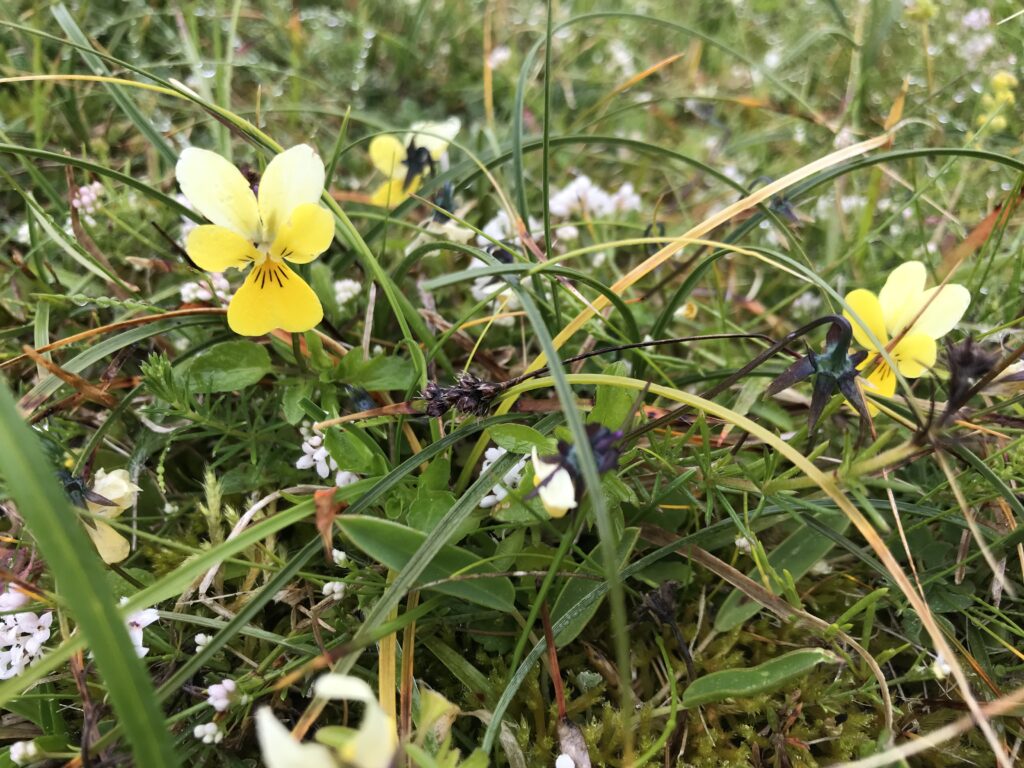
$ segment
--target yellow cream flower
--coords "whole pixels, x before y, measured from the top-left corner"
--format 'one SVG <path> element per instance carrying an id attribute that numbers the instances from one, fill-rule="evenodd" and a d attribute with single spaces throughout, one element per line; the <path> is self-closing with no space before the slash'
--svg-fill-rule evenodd
<path id="1" fill-rule="evenodd" d="M 371 197 L 371 203 L 376 206 L 394 208 L 418 190 L 426 170 L 433 170 L 433 163 L 440 160 L 461 127 L 459 118 L 452 117 L 442 123 L 419 122 L 412 125 L 410 131 L 401 141 L 394 135 L 378 135 L 371 140 L 369 147 L 370 158 L 375 168 L 384 174 L 387 180 L 377 187 Z"/>
<path id="2" fill-rule="evenodd" d="M 341 765 L 351 768 L 392 768 L 398 747 L 397 729 L 394 719 L 383 711 L 371 687 L 356 677 L 337 674 L 325 674 L 316 680 L 314 691 L 318 698 L 361 702 L 365 706 L 360 726 L 337 751 L 316 743 L 301 743 L 295 740 L 287 728 L 276 719 L 269 707 L 263 707 L 256 711 L 257 735 L 264 763 L 269 768 L 337 768 Z"/>
<path id="3" fill-rule="evenodd" d="M 532 452 L 532 463 L 534 471 L 534 482 L 538 495 L 545 510 L 552 518 L 560 518 L 565 516 L 568 511 L 577 507 L 576 490 L 571 473 L 558 460 L 550 461 L 540 456 L 535 446 Z"/>
<path id="4" fill-rule="evenodd" d="M 111 502 L 113 505 L 105 505 L 86 500 L 88 511 L 96 515 L 111 519 L 119 517 L 124 511 L 134 505 L 137 494 L 141 489 L 131 481 L 129 473 L 124 469 L 117 469 L 109 473 L 100 468 L 94 475 L 91 491 Z M 99 519 L 86 520 L 86 530 L 104 562 L 109 564 L 123 561 L 130 553 L 130 542 L 111 526 Z"/>
<path id="5" fill-rule="evenodd" d="M 228 310 L 228 324 L 236 334 L 255 337 L 279 328 L 289 332 L 302 332 L 314 328 L 323 318 L 321 303 L 311 288 L 288 264 L 308 264 L 328 248 L 334 236 L 334 219 L 319 201 L 324 188 L 325 170 L 322 160 L 309 145 L 297 145 L 272 158 L 255 190 L 236 167 L 216 153 L 196 148 L 185 149 L 176 165 L 176 176 L 184 196 L 211 224 L 198 226 L 189 233 L 185 245 L 188 255 L 200 268 L 213 272 L 252 267 L 245 281 L 232 298 Z"/>
<path id="6" fill-rule="evenodd" d="M 908 261 L 890 273 L 884 286 L 878 295 L 865 289 L 858 289 L 846 294 L 845 301 L 850 309 L 843 314 L 851 323 L 855 340 L 868 351 L 878 353 L 884 347 L 904 378 L 918 378 L 935 363 L 937 355 L 937 340 L 949 332 L 961 319 L 970 303 L 970 293 L 963 285 L 953 284 L 924 289 L 927 275 L 925 265 L 919 261 Z M 896 391 L 896 377 L 888 361 L 872 353 L 858 368 L 874 367 L 866 379 L 868 391 L 890 398 Z M 868 333 L 873 335 L 881 347 L 874 343 Z"/>

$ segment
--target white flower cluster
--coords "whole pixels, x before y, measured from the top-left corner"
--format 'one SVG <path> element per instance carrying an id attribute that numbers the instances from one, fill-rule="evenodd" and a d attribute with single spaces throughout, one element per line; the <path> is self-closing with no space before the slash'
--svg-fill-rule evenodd
<path id="1" fill-rule="evenodd" d="M 359 295 L 362 289 L 362 283 L 355 280 L 346 278 L 334 282 L 333 287 L 336 302 L 339 308 L 343 307 L 354 298 Z"/>
<path id="2" fill-rule="evenodd" d="M 960 20 L 958 25 L 954 25 L 954 31 L 950 32 L 946 39 L 947 44 L 973 69 L 979 68 L 985 57 L 996 44 L 996 38 L 992 30 L 992 18 L 989 9 L 982 7 L 976 7 L 967 11 Z M 966 37 L 961 37 L 960 31 L 966 33 Z"/>
<path id="3" fill-rule="evenodd" d="M 346 587 L 345 583 L 340 581 L 332 581 L 325 584 L 322 588 L 322 594 L 326 597 L 336 599 L 341 599 L 344 595 Z"/>
<path id="4" fill-rule="evenodd" d="M 215 297 L 218 303 L 226 303 L 231 299 L 232 289 L 226 277 L 221 273 L 208 273 L 208 280 L 186 282 L 179 287 L 182 303 L 211 302 Z"/>
<path id="5" fill-rule="evenodd" d="M 517 489 L 522 479 L 527 459 L 526 456 L 510 468 L 502 478 L 501 484 L 494 486 L 488 495 L 482 499 L 479 506 L 483 508 L 492 508 L 505 500 L 511 490 Z M 481 467 L 481 475 L 495 462 L 501 458 L 508 452 L 504 449 L 499 447 L 491 447 L 486 450 Z"/>
<path id="6" fill-rule="evenodd" d="M 512 56 L 512 51 L 507 45 L 500 45 L 493 48 L 487 57 L 487 65 L 489 69 L 493 70 L 498 68 L 510 60 Z"/>
<path id="7" fill-rule="evenodd" d="M 555 190 L 549 200 L 549 209 L 552 216 L 564 219 L 578 213 L 599 217 L 609 217 L 619 213 L 640 210 L 642 202 L 631 183 L 625 183 L 615 193 L 610 193 L 594 183 L 587 175 L 580 175 L 561 190 Z"/>
<path id="8" fill-rule="evenodd" d="M 211 706 L 218 712 L 225 712 L 237 698 L 237 685 L 232 679 L 224 679 L 219 683 L 211 685 L 207 689 L 207 703 Z"/>
<path id="9" fill-rule="evenodd" d="M 22 766 L 26 765 L 34 761 L 41 755 L 38 747 L 34 741 L 19 741 L 12 744 L 10 748 L 9 755 L 10 759 L 15 765 Z"/>
<path id="10" fill-rule="evenodd" d="M 303 455 L 297 460 L 295 465 L 297 469 L 307 469 L 314 468 L 318 476 L 322 479 L 326 479 L 331 472 L 335 473 L 334 483 L 336 487 L 344 487 L 360 480 L 358 475 L 350 471 L 340 470 L 335 460 L 331 457 L 323 443 L 323 436 L 318 434 L 311 434 L 308 429 L 303 428 L 304 438 L 301 448 Z"/>
<path id="11" fill-rule="evenodd" d="M 194 642 L 196 646 L 196 650 L 199 651 L 203 650 L 206 645 L 212 640 L 212 637 L 204 633 L 199 633 L 194 636 Z"/>
<path id="12" fill-rule="evenodd" d="M 144 628 L 155 622 L 160 618 L 157 610 L 153 608 L 148 608 L 131 614 L 126 619 L 126 623 L 128 632 L 138 657 L 141 658 L 148 654 L 149 648 L 143 645 L 143 632 Z M 129 601 L 126 597 L 120 600 L 120 604 L 124 605 Z"/>
<path id="13" fill-rule="evenodd" d="M 347 567 L 348 559 L 347 553 L 345 551 L 338 549 L 332 549 L 332 558 L 336 567 Z"/>
<path id="14" fill-rule="evenodd" d="M 223 739 L 223 734 L 217 724 L 213 722 L 207 723 L 195 726 L 193 733 L 194 737 L 206 744 L 219 744 Z"/>
<path id="15" fill-rule="evenodd" d="M 80 187 L 74 192 L 72 196 L 71 205 L 80 212 L 87 215 L 97 213 L 99 197 L 103 192 L 103 186 L 99 181 L 95 181 L 88 185 Z"/>
<path id="16" fill-rule="evenodd" d="M 50 638 L 53 613 L 47 612 L 41 615 L 31 612 L 20 612 L 0 617 L 0 679 L 9 679 L 21 673 L 42 655 L 42 647 Z M 19 605 L 15 605 L 18 599 L 12 596 L 20 593 L 11 591 L 10 586 L 5 594 L 9 606 L 18 607 L 28 601 L 26 597 Z"/>

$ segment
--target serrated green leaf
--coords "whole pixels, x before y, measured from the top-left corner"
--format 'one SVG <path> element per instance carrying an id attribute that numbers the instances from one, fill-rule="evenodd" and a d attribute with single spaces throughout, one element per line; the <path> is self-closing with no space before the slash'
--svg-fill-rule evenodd
<path id="1" fill-rule="evenodd" d="M 839 663 L 841 658 L 826 649 L 813 648 L 792 651 L 757 666 L 716 671 L 699 678 L 686 688 L 682 697 L 683 708 L 690 708 L 737 698 L 747 698 L 774 691 L 805 675 L 822 663 Z"/>
<path id="2" fill-rule="evenodd" d="M 337 517 L 336 523 L 344 535 L 370 557 L 394 570 L 401 571 L 422 546 L 428 534 L 388 520 L 364 516 L 342 516 Z M 451 581 L 431 587 L 438 591 L 470 602 L 507 613 L 513 612 L 515 595 L 511 580 L 496 575 L 494 578 L 475 578 L 463 581 Z M 421 584 L 447 579 L 460 575 L 493 572 L 492 567 L 467 550 L 445 544 L 419 574 L 416 583 Z"/>
<path id="3" fill-rule="evenodd" d="M 191 389 L 196 392 L 209 393 L 225 392 L 239 390 L 257 383 L 271 371 L 271 363 L 269 355 L 265 347 L 250 341 L 238 340 L 218 343 L 196 355 L 187 367 L 182 370 L 181 375 L 188 377 Z"/>
<path id="4" fill-rule="evenodd" d="M 519 424 L 503 424 L 491 430 L 491 438 L 495 444 L 512 454 L 523 455 L 531 454 L 534 446 L 542 456 L 553 454 L 557 449 L 557 442 L 528 426 Z"/>

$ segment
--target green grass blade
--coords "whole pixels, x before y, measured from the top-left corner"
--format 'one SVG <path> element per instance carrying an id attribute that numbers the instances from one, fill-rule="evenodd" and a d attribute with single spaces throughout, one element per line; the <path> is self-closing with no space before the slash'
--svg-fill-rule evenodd
<path id="1" fill-rule="evenodd" d="M 36 438 L 20 418 L 11 392 L 5 384 L 0 389 L 0 425 L 9 445 L 19 449 L 0 451 L 0 470 L 27 526 L 54 576 L 58 594 L 90 646 L 112 705 L 132 747 L 136 764 L 156 768 L 178 766 L 162 714 L 157 706 L 153 685 L 134 649 L 95 550 L 72 511 Z"/>

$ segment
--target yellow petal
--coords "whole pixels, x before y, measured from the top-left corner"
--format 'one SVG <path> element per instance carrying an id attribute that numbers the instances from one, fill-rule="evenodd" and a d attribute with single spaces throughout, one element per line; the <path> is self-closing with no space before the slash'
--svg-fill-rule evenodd
<path id="1" fill-rule="evenodd" d="M 242 269 L 259 255 L 252 243 L 241 235 L 224 227 L 216 225 L 202 225 L 193 229 L 186 238 L 185 248 L 190 258 L 199 268 L 211 272 L 222 272 L 229 268 Z"/>
<path id="2" fill-rule="evenodd" d="M 534 483 L 538 490 L 538 495 L 547 513 L 553 518 L 563 518 L 569 510 L 577 506 L 575 487 L 569 472 L 558 463 L 544 461 L 534 447 L 532 457 L 532 462 L 535 476 Z"/>
<path id="3" fill-rule="evenodd" d="M 886 328 L 891 337 L 903 330 L 920 306 L 919 301 L 923 293 L 927 275 L 925 265 L 919 261 L 907 261 L 890 273 L 884 286 L 879 294 L 879 301 L 881 305 Z"/>
<path id="4" fill-rule="evenodd" d="M 410 141 L 418 147 L 423 147 L 427 149 L 434 160 L 439 160 L 460 130 L 462 122 L 456 117 L 452 117 L 443 122 L 419 122 L 412 125 L 410 132 L 406 139 L 407 146 Z"/>
<path id="5" fill-rule="evenodd" d="M 271 254 L 278 258 L 284 258 L 294 263 L 308 263 L 325 251 L 330 245 L 334 235 L 334 219 L 326 209 L 315 203 L 305 203 L 295 208 L 277 231 L 276 237 L 271 248 Z"/>
<path id="6" fill-rule="evenodd" d="M 937 355 L 937 345 L 935 340 L 929 336 L 921 333 L 912 332 L 906 334 L 896 345 L 890 354 L 902 375 L 907 378 L 918 378 L 935 364 Z"/>
<path id="7" fill-rule="evenodd" d="M 865 395 L 871 395 L 889 398 L 895 394 L 896 386 L 896 378 L 892 370 L 885 361 L 880 361 L 872 373 L 868 376 L 860 379 L 862 391 Z M 878 409 L 872 401 L 871 397 L 864 397 L 869 413 L 873 416 L 878 413 Z"/>
<path id="8" fill-rule="evenodd" d="M 288 728 L 278 721 L 269 707 L 263 706 L 258 709 L 255 716 L 257 736 L 264 765 L 268 768 L 337 768 L 337 764 L 330 749 L 320 743 L 300 743 L 293 738 Z"/>
<path id="9" fill-rule="evenodd" d="M 293 210 L 300 205 L 319 201 L 324 189 L 325 169 L 322 160 L 312 147 L 303 144 L 294 146 L 272 158 L 260 180 L 258 191 L 259 211 L 262 221 L 264 241 L 273 241 Z"/>
<path id="10" fill-rule="evenodd" d="M 373 137 L 368 150 L 371 161 L 375 168 L 391 179 L 405 178 L 407 169 L 403 163 L 407 155 L 406 148 L 394 135 L 384 134 Z"/>
<path id="11" fill-rule="evenodd" d="M 878 297 L 873 293 L 864 289 L 857 289 L 846 294 L 845 301 L 850 309 L 844 311 L 844 317 L 851 322 L 854 337 L 858 344 L 868 350 L 879 349 L 869 337 L 869 332 L 874 335 L 879 343 L 883 346 L 888 343 L 888 336 L 883 318 L 882 308 Z"/>
<path id="12" fill-rule="evenodd" d="M 404 189 L 405 176 L 383 182 L 373 193 L 370 201 L 372 205 L 387 208 L 394 208 L 408 198 L 410 194 L 414 193 L 418 190 L 421 180 L 419 176 L 414 177 L 408 189 Z"/>
<path id="13" fill-rule="evenodd" d="M 949 284 L 925 290 L 922 294 L 917 304 L 904 321 L 908 323 L 913 322 L 910 332 L 923 334 L 933 339 L 939 339 L 953 329 L 962 318 L 970 304 L 971 296 L 967 288 L 958 284 Z"/>
<path id="14" fill-rule="evenodd" d="M 237 168 L 227 160 L 214 152 L 191 147 L 182 152 L 175 169 L 176 177 L 182 192 L 194 208 L 214 224 L 230 229 L 252 242 L 258 240 L 260 231 L 257 202 L 248 182 Z"/>
<path id="15" fill-rule="evenodd" d="M 323 312 L 319 299 L 306 282 L 285 264 L 268 259 L 251 270 L 243 285 L 232 298 L 228 310 L 228 324 L 235 333 L 246 336 L 258 336 L 279 328 L 289 332 L 301 332 L 312 329 L 322 320 Z"/>
<path id="16" fill-rule="evenodd" d="M 130 542 L 106 522 L 98 520 L 86 520 L 85 525 L 86 530 L 96 547 L 98 552 L 105 563 L 110 564 L 120 562 L 127 558 L 130 552 Z"/>
<path id="17" fill-rule="evenodd" d="M 356 768 L 391 768 L 398 744 L 396 723 L 381 707 L 372 689 L 363 681 L 354 677 L 336 674 L 328 674 L 319 677 L 313 687 L 318 698 L 350 700 L 364 702 L 364 712 L 357 732 L 340 750 L 345 763 Z"/>

